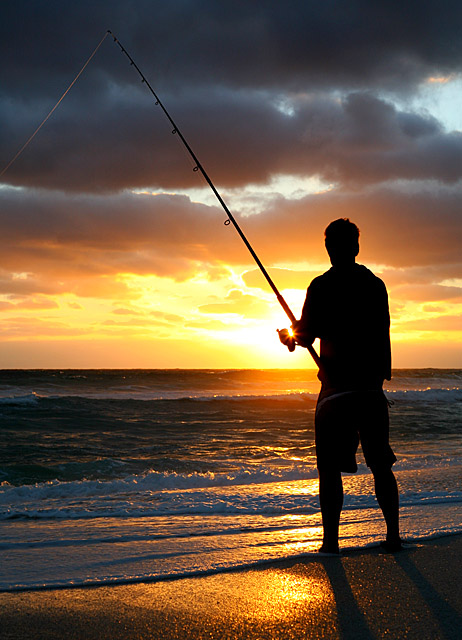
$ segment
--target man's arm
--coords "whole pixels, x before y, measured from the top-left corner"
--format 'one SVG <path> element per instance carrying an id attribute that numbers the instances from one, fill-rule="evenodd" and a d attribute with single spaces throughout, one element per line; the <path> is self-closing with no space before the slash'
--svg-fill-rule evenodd
<path id="1" fill-rule="evenodd" d="M 293 332 L 296 343 L 301 346 L 307 348 L 312 345 L 316 337 L 316 336 L 311 330 L 311 332 L 306 328 L 301 319 L 292 325 Z"/>
<path id="2" fill-rule="evenodd" d="M 308 350 L 320 370 L 318 376 L 323 375 L 324 368 L 320 358 L 312 346 L 317 334 L 314 321 L 315 316 L 313 312 L 313 281 L 308 289 L 300 320 L 293 323 L 292 328 L 292 334 L 286 329 L 278 330 L 280 341 L 289 348 L 289 351 L 294 351 L 296 345 L 302 346 Z"/>
<path id="3" fill-rule="evenodd" d="M 313 285 L 313 282 L 308 288 L 300 320 L 295 323 L 292 327 L 296 343 L 303 347 L 309 348 L 313 343 L 316 337 L 319 337 L 319 332 L 317 329 L 317 311 L 315 301 L 316 296 Z"/>
<path id="4" fill-rule="evenodd" d="M 289 348 L 289 351 L 293 351 L 296 345 L 306 348 L 310 348 L 312 345 L 316 337 L 316 333 L 312 328 L 312 297 L 311 284 L 308 289 L 300 320 L 296 321 L 292 324 L 292 332 L 287 329 L 278 330 L 279 338 L 282 343 Z"/>
<path id="5" fill-rule="evenodd" d="M 388 295 L 385 284 L 383 284 L 384 292 L 384 311 L 385 325 L 384 330 L 385 334 L 384 341 L 384 352 L 383 356 L 384 360 L 384 378 L 387 380 L 391 380 L 392 375 L 391 370 L 391 352 L 390 329 L 390 319 L 388 299 Z"/>

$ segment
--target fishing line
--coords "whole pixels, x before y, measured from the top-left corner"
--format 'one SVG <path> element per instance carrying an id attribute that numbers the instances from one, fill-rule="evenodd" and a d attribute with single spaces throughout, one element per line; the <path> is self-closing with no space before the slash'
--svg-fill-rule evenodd
<path id="1" fill-rule="evenodd" d="M 9 168 L 23 152 L 50 117 L 76 82 L 94 56 L 106 38 L 110 34 L 107 31 L 106 33 L 78 73 L 61 97 L 41 123 L 25 143 L 16 154 L 3 169 L 0 173 L 0 179 Z"/>
<path id="2" fill-rule="evenodd" d="M 239 225 L 216 188 L 199 160 L 165 107 L 142 72 L 133 59 L 112 32 L 108 30 L 89 57 L 64 93 L 34 132 L 0 173 L 0 179 L 9 168 L 23 152 L 50 117 L 76 82 L 97 52 L 108 35 L 111 35 L 114 41 L 119 47 L 121 51 L 129 60 L 140 76 L 142 81 L 148 88 L 155 99 L 155 104 L 160 107 L 172 126 L 172 133 L 178 136 L 194 162 L 193 171 L 200 172 L 220 203 L 227 216 L 226 225 L 233 224 L 233 225 L 267 281 L 292 324 L 296 323 L 296 319 L 284 298 L 278 290 L 272 279 L 245 236 Z M 320 370 L 322 365 L 319 357 L 312 345 L 305 346 Z"/>

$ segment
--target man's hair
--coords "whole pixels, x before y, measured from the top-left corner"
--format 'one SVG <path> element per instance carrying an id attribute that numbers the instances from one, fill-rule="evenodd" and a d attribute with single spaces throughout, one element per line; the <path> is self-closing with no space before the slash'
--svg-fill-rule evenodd
<path id="1" fill-rule="evenodd" d="M 349 247 L 353 248 L 358 245 L 360 232 L 358 227 L 347 218 L 340 218 L 330 223 L 325 230 L 325 239 L 326 247 Z"/>

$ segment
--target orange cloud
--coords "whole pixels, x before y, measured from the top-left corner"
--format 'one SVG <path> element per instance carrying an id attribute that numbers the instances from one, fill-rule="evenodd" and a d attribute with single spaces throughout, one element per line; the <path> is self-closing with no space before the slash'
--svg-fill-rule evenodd
<path id="1" fill-rule="evenodd" d="M 447 331 L 454 331 L 462 334 L 462 315 L 445 315 L 441 314 L 436 317 L 430 318 L 422 318 L 417 320 L 407 321 L 402 321 L 398 323 L 398 329 L 400 330 L 404 329 L 422 331 L 434 331 L 438 332 Z"/>
<path id="2" fill-rule="evenodd" d="M 445 286 L 432 284 L 419 284 L 403 285 L 390 289 L 394 298 L 406 300 L 421 301 L 427 302 L 436 301 L 451 300 L 453 301 L 462 299 L 462 287 Z"/>
<path id="3" fill-rule="evenodd" d="M 200 312 L 205 313 L 227 314 L 232 313 L 242 315 L 249 317 L 259 317 L 268 311 L 268 305 L 259 298 L 250 294 L 246 294 L 239 290 L 233 288 L 221 302 L 205 304 L 198 307 Z"/>
<path id="4" fill-rule="evenodd" d="M 318 271 L 311 271 L 279 268 L 274 267 L 267 270 L 269 274 L 279 289 L 306 289 L 313 278 L 320 274 Z M 268 285 L 260 270 L 254 269 L 242 274 L 242 279 L 248 287 L 256 288 L 257 287 L 267 291 Z"/>

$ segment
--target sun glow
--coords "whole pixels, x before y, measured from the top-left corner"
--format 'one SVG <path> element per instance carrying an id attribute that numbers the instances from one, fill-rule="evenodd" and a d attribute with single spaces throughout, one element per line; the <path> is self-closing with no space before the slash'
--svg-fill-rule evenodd
<path id="1" fill-rule="evenodd" d="M 74 293 L 64 292 L 60 295 L 4 296 L 0 299 L 2 318 L 1 332 L 4 346 L 4 366 L 17 366 L 17 361 L 8 361 L 8 354 L 21 351 L 29 360 L 28 366 L 90 366 L 90 362 L 103 358 L 107 366 L 136 367 L 176 366 L 181 367 L 234 367 L 303 368 L 315 366 L 305 349 L 297 348 L 293 354 L 280 344 L 276 330 L 290 327 L 290 321 L 261 276 L 248 266 L 236 267 L 221 265 L 216 271 L 208 271 L 206 265 L 198 264 L 194 272 L 186 274 L 183 279 L 128 273 L 80 284 Z M 459 298 L 460 282 L 456 279 L 441 285 L 441 292 L 449 291 L 452 299 L 427 302 L 425 292 L 394 285 L 388 271 L 391 307 L 394 366 L 424 365 L 430 343 L 443 366 L 456 366 L 457 350 L 450 346 L 462 342 L 461 311 L 462 288 Z M 301 313 L 307 284 L 316 271 L 298 271 L 275 269 L 275 281 L 296 281 L 299 288 L 282 288 L 281 292 L 297 318 Z M 17 271 L 15 278 L 18 287 L 30 288 L 31 274 Z M 412 300 L 412 295 L 422 296 L 423 300 Z"/>

